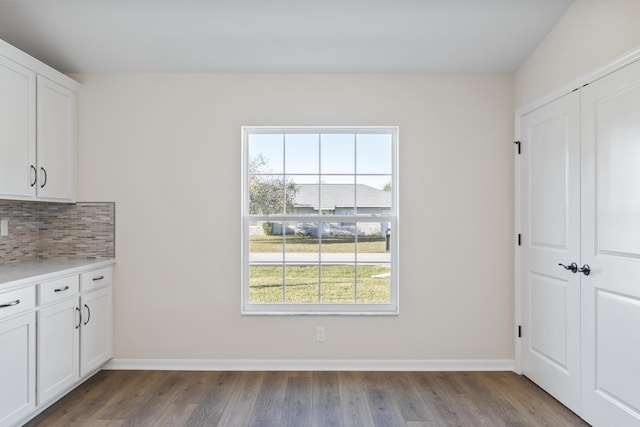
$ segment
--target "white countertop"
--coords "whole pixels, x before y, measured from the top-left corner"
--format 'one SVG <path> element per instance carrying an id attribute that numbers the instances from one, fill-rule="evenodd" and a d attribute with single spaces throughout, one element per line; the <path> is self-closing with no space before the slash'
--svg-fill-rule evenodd
<path id="1" fill-rule="evenodd" d="M 62 276 L 81 273 L 90 270 L 105 267 L 115 263 L 115 259 L 102 260 L 88 259 L 47 259 L 45 260 L 34 260 L 17 262 L 3 265 L 0 265 L 0 291 L 9 290 L 38 282 L 42 282 Z"/>

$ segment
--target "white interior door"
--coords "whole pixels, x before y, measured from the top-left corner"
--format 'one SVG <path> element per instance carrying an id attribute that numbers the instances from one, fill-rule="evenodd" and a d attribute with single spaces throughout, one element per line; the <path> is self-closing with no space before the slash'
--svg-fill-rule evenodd
<path id="1" fill-rule="evenodd" d="M 580 411 L 580 276 L 558 265 L 578 263 L 580 259 L 580 100 L 579 92 L 574 92 L 522 117 L 520 124 L 521 155 L 520 160 L 520 179 L 521 259 L 520 270 L 522 333 L 521 350 L 521 365 L 523 373 L 575 412 Z"/>
<path id="2" fill-rule="evenodd" d="M 582 417 L 595 426 L 640 426 L 640 146 L 640 61 L 591 84 L 582 90 L 582 263 L 591 266 L 591 275 L 582 276 Z"/>

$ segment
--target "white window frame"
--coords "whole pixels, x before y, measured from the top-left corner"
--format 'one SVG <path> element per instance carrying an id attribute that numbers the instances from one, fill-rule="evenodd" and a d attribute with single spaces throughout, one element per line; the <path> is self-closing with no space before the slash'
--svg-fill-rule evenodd
<path id="1" fill-rule="evenodd" d="M 354 126 L 350 127 L 334 126 L 311 127 L 295 126 L 243 126 L 241 130 L 242 152 L 241 251 L 241 314 L 247 315 L 399 315 L 399 237 L 398 156 L 399 126 Z M 333 215 L 329 217 L 321 215 L 249 215 L 249 152 L 248 147 L 249 135 L 260 133 L 300 133 L 304 134 L 319 133 L 389 134 L 392 136 L 392 163 L 391 186 L 392 209 L 390 214 L 384 216 L 367 214 L 347 215 Z M 249 298 L 249 288 L 250 268 L 249 255 L 250 223 L 257 221 L 295 221 L 308 222 L 314 220 L 321 222 L 389 222 L 393 234 L 390 240 L 390 262 L 391 266 L 390 289 L 390 303 L 250 303 Z"/>

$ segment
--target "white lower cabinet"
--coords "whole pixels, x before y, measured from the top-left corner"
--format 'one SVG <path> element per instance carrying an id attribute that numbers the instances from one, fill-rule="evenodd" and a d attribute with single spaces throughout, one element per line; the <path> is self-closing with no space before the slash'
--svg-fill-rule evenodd
<path id="1" fill-rule="evenodd" d="M 111 281 L 100 281 L 97 289 L 91 288 L 87 293 L 80 293 L 79 276 L 75 275 L 39 285 L 40 303 L 54 301 L 38 310 L 38 404 L 43 404 L 65 392 L 80 379 L 95 371 L 113 356 L 112 312 L 112 290 Z M 105 269 L 82 273 L 99 279 Z"/>
<path id="2" fill-rule="evenodd" d="M 100 369 L 113 356 L 112 297 L 112 266 L 92 270 L 55 279 L 8 292 L 0 292 L 0 427 L 11 427 L 21 425 Z"/>
<path id="3" fill-rule="evenodd" d="M 38 312 L 38 378 L 37 385 L 38 403 L 41 404 L 59 395 L 75 383 L 79 378 L 79 357 L 80 317 L 78 311 L 78 302 L 77 297 L 70 299 L 45 307 Z"/>
<path id="4" fill-rule="evenodd" d="M 35 333 L 36 321 L 34 311 L 30 313 L 11 318 L 7 320 L 0 320 L 0 426 L 11 426 L 35 410 L 36 406 L 36 368 L 35 364 L 36 356 Z M 0 295 L 0 303 L 2 299 Z"/>
<path id="5" fill-rule="evenodd" d="M 82 313 L 82 320 L 80 336 L 80 375 L 84 376 L 93 372 L 101 366 L 113 356 L 112 321 L 112 289 L 110 286 L 82 295 L 80 300 Z"/>

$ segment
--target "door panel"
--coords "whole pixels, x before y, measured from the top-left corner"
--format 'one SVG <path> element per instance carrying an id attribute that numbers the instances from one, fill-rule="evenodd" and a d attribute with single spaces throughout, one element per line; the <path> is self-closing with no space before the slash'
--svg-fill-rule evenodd
<path id="1" fill-rule="evenodd" d="M 572 410 L 579 411 L 580 405 L 580 277 L 558 265 L 579 262 L 580 240 L 579 210 L 580 206 L 580 164 L 579 115 L 580 101 L 578 93 L 573 93 L 523 117 L 521 121 L 521 178 L 520 182 L 522 241 L 521 256 L 522 312 L 523 325 L 522 338 L 522 372 Z"/>
<path id="2" fill-rule="evenodd" d="M 640 160 L 640 63 L 634 63 L 584 88 L 582 96 L 582 234 L 582 263 L 592 266 L 592 274 L 582 277 L 582 395 L 583 417 L 594 426 L 620 425 L 631 427 L 640 425 L 640 337 L 636 329 L 640 323 Z"/>
<path id="3" fill-rule="evenodd" d="M 568 144 L 571 142 L 567 139 L 568 115 L 563 112 L 552 117 L 544 117 L 540 122 L 536 121 L 528 126 L 528 145 L 530 181 L 531 237 L 531 247 L 567 249 L 567 227 L 569 219 L 567 209 L 568 173 L 567 166 Z M 543 112 L 537 115 L 546 116 Z M 531 119 L 535 120 L 535 112 Z"/>
<path id="4" fill-rule="evenodd" d="M 640 413 L 640 392 L 638 392 L 638 383 L 629 379 L 629 373 L 640 372 L 640 359 L 638 351 L 640 347 L 640 335 L 634 332 L 627 337 L 625 333 L 628 329 L 628 322 L 633 322 L 632 325 L 640 325 L 640 299 L 633 298 L 601 290 L 597 292 L 596 334 L 598 338 L 597 343 L 597 384 L 599 393 L 615 402 L 625 402 L 622 404 L 636 413 Z"/>
<path id="5" fill-rule="evenodd" d="M 555 365 L 555 369 L 567 371 L 567 353 L 566 349 L 567 329 L 566 309 L 568 304 L 567 295 L 568 281 L 532 274 L 529 288 L 530 294 L 530 309 L 531 315 L 530 336 L 530 348 L 539 358 L 545 358 L 547 363 Z M 543 306 L 545 310 L 538 310 Z"/>
<path id="6" fill-rule="evenodd" d="M 638 138 L 640 134 L 640 87 L 625 87 L 618 91 L 597 101 L 595 116 L 597 123 L 597 141 L 598 207 L 598 251 L 636 258 L 640 257 L 640 222 L 638 218 L 640 211 L 640 189 L 637 184 L 640 180 L 640 144 Z"/>

